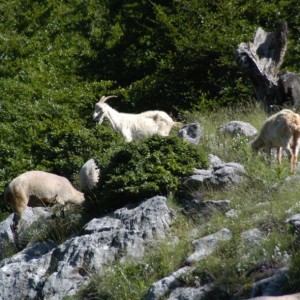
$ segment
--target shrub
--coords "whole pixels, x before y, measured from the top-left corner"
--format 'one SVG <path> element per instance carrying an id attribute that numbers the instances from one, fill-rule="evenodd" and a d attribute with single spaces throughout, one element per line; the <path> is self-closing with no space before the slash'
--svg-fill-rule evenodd
<path id="1" fill-rule="evenodd" d="M 183 178 L 192 173 L 192 168 L 197 167 L 208 168 L 208 161 L 206 153 L 200 147 L 190 144 L 181 138 L 177 137 L 169 137 L 153 136 L 147 139 L 127 144 L 113 155 L 108 165 L 101 169 L 101 179 L 99 185 L 101 195 L 98 197 L 105 203 L 109 203 L 114 206 L 120 206 L 129 202 L 134 202 L 160 194 L 165 195 L 176 192 L 180 185 Z"/>

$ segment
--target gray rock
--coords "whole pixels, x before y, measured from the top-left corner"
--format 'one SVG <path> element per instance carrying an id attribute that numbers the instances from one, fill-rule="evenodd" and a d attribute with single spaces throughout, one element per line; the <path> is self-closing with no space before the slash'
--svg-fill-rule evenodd
<path id="1" fill-rule="evenodd" d="M 193 171 L 193 174 L 197 175 L 210 176 L 213 168 L 219 165 L 226 164 L 217 156 L 212 154 L 208 154 L 208 159 L 210 163 L 210 165 L 208 170 L 203 169 L 199 169 L 195 168 Z"/>
<path id="2" fill-rule="evenodd" d="M 93 219 L 84 226 L 84 232 L 87 234 L 91 234 L 99 232 L 104 233 L 102 232 L 107 232 L 107 235 L 109 235 L 117 230 L 121 229 L 122 225 L 121 221 L 114 218 L 108 217 L 104 217 L 106 218 L 95 218 Z"/>
<path id="3" fill-rule="evenodd" d="M 190 123 L 192 124 L 188 124 L 181 129 L 180 129 L 178 133 L 180 137 L 181 137 L 189 142 L 194 144 L 198 144 L 200 139 L 202 135 L 203 129 L 198 123 Z"/>
<path id="4" fill-rule="evenodd" d="M 238 186 L 242 184 L 247 173 L 242 165 L 235 163 L 224 163 L 226 164 L 216 165 L 210 170 L 195 169 L 194 174 L 187 179 L 184 184 L 191 190 L 195 190 L 204 188 L 223 189 L 230 189 Z"/>
<path id="5" fill-rule="evenodd" d="M 229 200 L 205 200 L 207 201 L 203 201 L 205 205 L 205 206 L 214 208 L 221 211 L 225 211 L 229 210 L 231 201 Z"/>
<path id="6" fill-rule="evenodd" d="M 41 291 L 43 287 L 45 274 L 49 268 L 51 257 L 51 251 L 57 246 L 52 242 L 47 243 L 39 243 L 27 248 L 8 259 L 4 259 L 1 263 L 0 268 L 0 299 L 12 299 L 12 294 L 14 300 L 33 299 L 41 299 Z"/>
<path id="7" fill-rule="evenodd" d="M 227 241 L 231 239 L 232 235 L 231 231 L 226 228 L 224 228 L 219 231 L 213 234 L 204 237 L 197 240 L 193 241 L 193 245 L 195 249 L 194 253 L 187 257 L 186 261 L 188 264 L 199 261 L 211 254 L 212 254 L 215 249 L 217 245 L 220 241 Z"/>
<path id="8" fill-rule="evenodd" d="M 228 163 L 220 165 L 214 167 L 213 170 L 212 175 L 213 175 L 208 184 L 217 187 L 225 187 L 223 188 L 231 187 L 235 187 L 240 185 L 243 181 L 246 174 L 246 172 L 243 166 L 237 163 Z"/>
<path id="9" fill-rule="evenodd" d="M 300 225 L 300 214 L 296 214 L 290 217 L 285 220 L 286 223 L 289 223 L 293 225 L 298 226 Z"/>
<path id="10" fill-rule="evenodd" d="M 9 245 L 14 245 L 14 241 L 13 234 L 11 228 L 12 221 L 13 217 L 13 215 L 12 213 L 9 217 L 0 223 L 0 253 L 3 253 L 4 249 Z"/>
<path id="11" fill-rule="evenodd" d="M 172 290 L 182 285 L 182 281 L 180 279 L 181 276 L 191 273 L 194 269 L 194 268 L 186 266 L 178 270 L 170 275 L 155 283 L 151 286 L 145 297 L 145 300 L 157 300 L 161 299 Z"/>
<path id="12" fill-rule="evenodd" d="M 212 176 L 212 171 L 211 169 L 207 170 L 203 169 L 194 169 L 193 174 L 190 178 L 196 180 L 194 181 L 203 183 L 207 180 L 211 180 L 210 179 Z"/>
<path id="13" fill-rule="evenodd" d="M 230 209 L 229 211 L 225 213 L 226 216 L 230 218 L 234 218 L 238 217 L 239 213 L 238 211 L 234 209 Z"/>
<path id="14" fill-rule="evenodd" d="M 292 225 L 294 232 L 298 233 L 299 237 L 300 235 L 300 214 L 294 214 L 294 215 L 286 219 L 285 222 L 291 225 Z"/>
<path id="15" fill-rule="evenodd" d="M 242 135 L 248 137 L 252 137 L 257 134 L 257 129 L 254 127 L 249 123 L 241 121 L 231 121 L 229 122 L 224 124 L 219 128 L 220 132 L 224 132 L 228 133 L 232 135 Z"/>
<path id="16" fill-rule="evenodd" d="M 263 234 L 259 229 L 255 228 L 241 233 L 241 236 L 244 240 L 245 241 L 248 248 L 251 249 L 254 247 L 259 246 L 265 239 L 264 235 Z"/>
<path id="17" fill-rule="evenodd" d="M 272 276 L 268 278 L 263 279 L 259 281 L 254 284 L 251 293 L 251 297 L 270 295 L 271 296 L 276 296 L 283 295 L 284 291 L 284 287 L 287 282 L 288 279 L 287 268 L 283 268 L 280 270 Z"/>
<path id="18" fill-rule="evenodd" d="M 40 230 L 41 226 L 47 226 L 45 220 L 52 218 L 52 213 L 49 212 L 49 209 L 41 207 L 27 207 L 22 215 L 19 225 L 18 230 L 19 240 L 25 242 L 28 238 L 28 232 L 32 232 L 38 229 Z M 13 213 L 9 217 L 0 223 L 0 253 L 3 253 L 7 247 L 11 246 L 15 246 L 13 234 L 11 227 L 13 217 Z"/>
<path id="19" fill-rule="evenodd" d="M 170 296 L 166 299 L 171 300 L 198 300 L 205 299 L 205 294 L 206 296 L 207 292 L 211 290 L 211 286 L 207 284 L 208 285 L 206 285 L 199 287 L 183 287 L 177 288 L 171 292 Z"/>
<path id="20" fill-rule="evenodd" d="M 38 299 L 57 300 L 69 295 L 73 295 L 90 280 L 90 276 L 96 272 L 103 272 L 105 266 L 117 261 L 126 261 L 133 258 L 137 259 L 143 256 L 146 244 L 165 237 L 171 223 L 174 212 L 167 207 L 165 197 L 154 197 L 133 208 L 128 207 L 119 209 L 111 216 L 91 220 L 84 228 L 84 234 L 68 240 L 56 248 L 53 243 L 44 245 L 38 244 L 2 261 L 0 268 L 0 294 L 3 299 L 9 299 L 12 294 L 15 300 L 22 299 Z"/>
<path id="21" fill-rule="evenodd" d="M 141 203 L 138 207 L 131 209 L 125 207 L 118 210 L 114 212 L 114 217 L 122 221 L 125 227 L 129 231 L 138 231 L 141 237 L 145 240 L 151 240 L 155 237 L 156 238 L 164 238 L 166 230 L 168 229 L 171 223 L 171 218 L 175 216 L 175 212 L 167 207 L 166 202 L 166 198 L 157 196 L 150 199 L 146 201 Z"/>
<path id="22" fill-rule="evenodd" d="M 171 223 L 172 212 L 166 207 L 166 198 L 162 197 L 154 197 L 142 203 L 138 206 L 134 208 L 125 207 L 118 210 L 114 213 L 112 218 L 107 217 L 98 222 L 93 220 L 84 227 L 86 231 L 96 233 L 75 238 L 61 245 L 58 250 L 58 255 L 61 259 L 56 271 L 46 280 L 44 290 L 44 296 L 48 299 L 58 299 L 67 293 L 70 295 L 74 294 L 88 279 L 88 274 L 103 271 L 104 266 L 113 262 L 118 258 L 122 261 L 134 258 L 141 258 L 144 253 L 144 245 L 155 238 L 157 239 L 165 237 L 165 232 L 169 227 Z M 92 229 L 92 224 L 96 224 L 95 229 Z M 103 228 L 98 230 L 102 223 Z"/>
<path id="23" fill-rule="evenodd" d="M 200 299 L 206 292 L 210 290 L 210 285 L 208 284 L 195 288 L 187 288 L 183 287 L 184 283 L 181 278 L 188 275 L 192 273 L 195 268 L 191 266 L 185 266 L 168 276 L 156 282 L 151 286 L 146 295 L 145 300 L 156 300 L 161 299 L 170 293 L 169 299 Z M 186 259 L 186 262 L 189 263 L 198 261 L 204 258 L 212 253 L 217 245 L 219 241 L 226 241 L 231 239 L 232 235 L 228 229 L 224 228 L 216 233 L 202 238 L 194 241 L 193 244 L 195 248 L 195 252 Z"/>
<path id="24" fill-rule="evenodd" d="M 221 160 L 218 156 L 211 154 L 210 155 L 209 153 L 208 158 L 210 162 L 210 169 L 211 169 L 216 166 L 219 165 L 224 164 L 225 162 Z"/>
<path id="25" fill-rule="evenodd" d="M 185 210 L 189 212 L 189 211 L 193 211 L 197 213 L 204 214 L 212 214 L 215 210 L 219 211 L 224 212 L 228 211 L 230 208 L 230 200 L 207 200 L 203 201 L 198 199 L 194 199 L 190 201 L 188 200 L 186 201 Z"/>

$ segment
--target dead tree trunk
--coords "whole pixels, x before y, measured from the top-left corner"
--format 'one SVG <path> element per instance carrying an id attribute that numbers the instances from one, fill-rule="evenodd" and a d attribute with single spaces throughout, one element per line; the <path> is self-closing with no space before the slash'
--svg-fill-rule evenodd
<path id="1" fill-rule="evenodd" d="M 246 75 L 250 80 L 254 87 L 257 100 L 262 101 L 266 109 L 269 110 L 272 105 L 276 104 L 276 98 L 278 75 L 279 69 L 282 63 L 287 47 L 287 40 L 288 30 L 286 21 L 281 23 L 277 24 L 275 32 L 268 33 L 261 28 L 257 29 L 253 42 L 244 43 L 240 43 L 235 52 L 238 63 Z"/>

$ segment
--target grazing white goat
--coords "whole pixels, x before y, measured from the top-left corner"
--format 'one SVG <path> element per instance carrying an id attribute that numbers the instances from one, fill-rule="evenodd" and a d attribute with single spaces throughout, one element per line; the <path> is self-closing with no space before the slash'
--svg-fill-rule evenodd
<path id="1" fill-rule="evenodd" d="M 93 114 L 93 119 L 97 121 L 100 125 L 102 123 L 105 117 L 109 120 L 113 129 L 123 135 L 123 136 L 128 143 L 133 140 L 151 136 L 152 135 L 157 134 L 163 136 L 168 136 L 172 128 L 175 123 L 170 116 L 166 113 L 162 111 L 147 111 L 139 114 L 121 113 L 112 108 L 105 102 L 111 98 L 115 98 L 118 96 L 102 96 L 99 102 L 95 106 L 95 110 Z"/>
<path id="2" fill-rule="evenodd" d="M 20 175 L 11 181 L 4 193 L 4 198 L 10 205 L 14 212 L 14 215 L 12 227 L 13 231 L 16 232 L 22 214 L 28 205 L 31 206 L 35 206 L 46 203 L 53 204 L 58 203 L 63 205 L 69 203 L 81 204 L 84 200 L 84 194 L 75 189 L 69 181 L 69 180 L 64 177 L 42 171 L 29 171 Z"/>
<path id="3" fill-rule="evenodd" d="M 82 167 L 80 170 L 79 175 L 79 177 L 80 191 L 93 189 L 97 184 L 99 180 L 99 177 L 100 171 L 95 162 L 94 159 L 89 159 Z"/>
<path id="4" fill-rule="evenodd" d="M 299 149 L 300 127 L 300 116 L 292 111 L 287 109 L 284 109 L 279 112 L 271 116 L 267 119 L 260 132 L 258 136 L 252 141 L 251 145 L 253 150 L 258 151 L 263 148 L 271 156 L 271 149 L 277 147 L 277 160 L 280 165 L 282 158 L 282 148 L 286 150 L 289 160 L 291 164 L 291 171 L 295 173 L 295 166 L 296 166 Z"/>

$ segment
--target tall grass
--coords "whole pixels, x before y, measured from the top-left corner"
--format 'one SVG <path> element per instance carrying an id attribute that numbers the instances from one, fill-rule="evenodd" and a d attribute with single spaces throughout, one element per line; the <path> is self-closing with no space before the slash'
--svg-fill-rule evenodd
<path id="1" fill-rule="evenodd" d="M 166 276 L 181 267 L 184 259 L 191 249 L 188 245 L 186 238 L 182 237 L 182 239 L 177 240 L 168 239 L 163 242 L 156 245 L 145 256 L 142 261 L 138 262 L 131 261 L 125 264 L 118 263 L 107 268 L 105 272 L 105 276 L 97 274 L 93 277 L 92 281 L 75 296 L 75 299 L 126 299 L 137 300 L 143 297 L 152 283 Z"/>
<path id="2" fill-rule="evenodd" d="M 232 136 L 219 132 L 219 127 L 226 122 L 233 120 L 245 121 L 260 129 L 266 117 L 265 113 L 258 105 L 251 104 L 233 109 L 224 109 L 207 114 L 200 114 L 186 117 L 190 121 L 198 121 L 204 129 L 204 134 L 201 141 L 207 152 L 219 156 L 224 162 L 239 162 L 244 166 L 248 174 L 244 183 L 239 187 L 230 191 L 219 191 L 211 190 L 201 194 L 203 200 L 216 199 L 230 199 L 232 208 L 236 211 L 236 217 L 228 217 L 221 213 L 214 213 L 209 219 L 200 215 L 197 219 L 181 214 L 182 209 L 178 200 L 169 198 L 169 203 L 177 212 L 177 217 L 171 229 L 170 236 L 176 236 L 180 242 L 170 245 L 170 240 L 164 241 L 150 248 L 142 262 L 119 264 L 110 267 L 104 275 L 97 274 L 88 286 L 78 293 L 75 299 L 142 299 L 152 283 L 175 271 L 183 265 L 185 257 L 193 251 L 191 241 L 217 231 L 225 227 L 232 231 L 233 237 L 230 241 L 220 243 L 215 252 L 204 260 L 194 264 L 196 268 L 192 276 L 183 279 L 186 286 L 190 285 L 195 286 L 197 282 L 213 281 L 215 285 L 213 292 L 213 299 L 226 299 L 233 295 L 238 299 L 244 299 L 249 297 L 252 284 L 260 279 L 271 275 L 283 266 L 291 266 L 291 279 L 286 284 L 286 290 L 299 291 L 299 276 L 300 272 L 299 263 L 300 252 L 296 237 L 285 222 L 285 218 L 299 211 L 300 203 L 300 192 L 297 181 L 288 185 L 284 184 L 284 179 L 290 176 L 287 158 L 280 167 L 274 162 L 270 163 L 263 154 L 255 154 L 250 150 L 249 139 L 242 136 Z M 248 244 L 242 237 L 241 233 L 254 228 L 258 228 L 262 234 L 261 244 L 257 246 Z M 206 299 L 212 299 L 211 293 Z M 194 235 L 188 234 L 194 231 Z"/>

